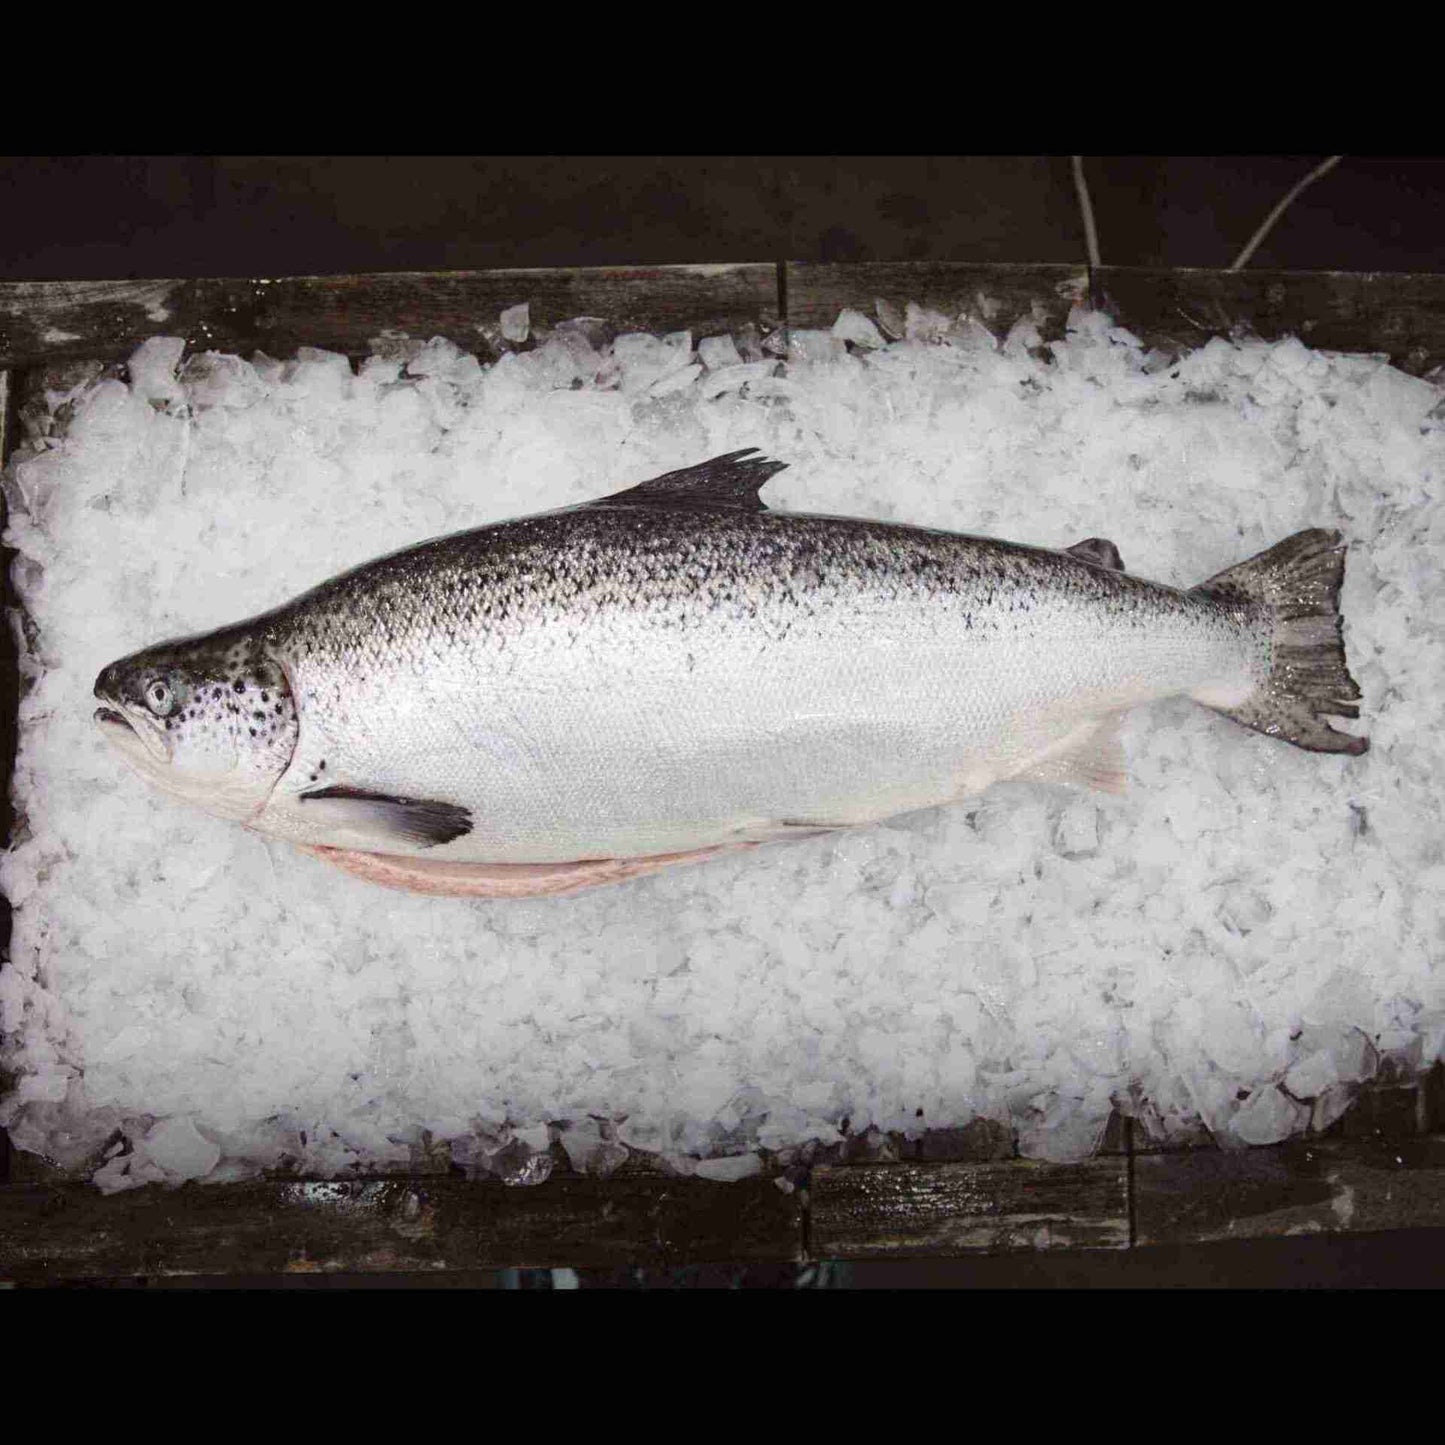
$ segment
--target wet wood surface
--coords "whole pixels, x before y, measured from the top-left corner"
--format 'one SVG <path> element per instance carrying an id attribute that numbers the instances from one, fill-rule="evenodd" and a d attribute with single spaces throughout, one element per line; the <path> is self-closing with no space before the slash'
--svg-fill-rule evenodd
<path id="1" fill-rule="evenodd" d="M 154 1185 L 107 1197 L 87 1186 L 13 1185 L 0 1189 L 0 1276 L 27 1282 L 134 1275 L 440 1270 L 515 1267 L 602 1267 L 631 1264 L 670 1268 L 695 1262 L 798 1260 L 803 1239 L 800 1198 L 762 1177 L 734 1183 L 632 1176 L 560 1179 L 529 1188 L 451 1178 L 268 1182 L 186 1187 L 171 1191 Z"/>
<path id="2" fill-rule="evenodd" d="M 1331 272 L 1306 273 L 1103 267 L 1092 275 L 1095 291 L 1117 321 L 1150 345 L 1178 353 L 1238 330 L 1270 340 L 1293 334 L 1315 349 L 1386 354 L 1399 368 L 1420 376 L 1445 363 L 1445 274 L 1404 275 Z"/>
<path id="3" fill-rule="evenodd" d="M 444 1176 L 336 1181 L 263 1181 L 168 1190 L 155 1185 L 106 1197 L 84 1183 L 0 1185 L 0 1278 L 29 1283 L 126 1276 L 457 1270 L 511 1267 L 674 1267 L 702 1263 L 942 1257 L 1021 1250 L 1117 1249 L 1302 1235 L 1445 1229 L 1445 1134 L 1392 1140 L 1345 1138 L 1303 1140 L 1277 1146 L 1104 1156 L 1069 1164 L 1016 1159 L 944 1163 L 886 1162 L 818 1165 L 789 1192 L 768 1176 L 730 1184 L 636 1172 L 603 1179 L 568 1177 L 525 1188 Z"/>
<path id="4" fill-rule="evenodd" d="M 1021 1159 L 986 1163 L 890 1164 L 825 1167 L 814 1170 L 810 1188 L 809 1249 L 813 1257 L 848 1259 L 914 1256 L 944 1256 L 977 1251 L 1071 1248 L 1123 1248 L 1129 1245 L 1128 1160 L 1117 1155 L 1062 1165 Z"/>
<path id="5" fill-rule="evenodd" d="M 1093 293 L 1118 321 L 1151 345 L 1176 352 L 1240 330 L 1272 339 L 1292 334 L 1319 348 L 1388 354 L 1397 366 L 1418 375 L 1445 363 L 1445 275 L 1269 272 L 1105 267 L 1091 275 L 1083 266 L 905 262 L 840 264 L 791 262 L 717 265 L 302 277 L 0 283 L 0 367 L 25 367 L 74 358 L 122 360 L 148 335 L 181 335 L 192 350 L 284 353 L 304 344 L 359 354 L 385 332 L 447 337 L 484 358 L 498 353 L 500 311 L 526 301 L 538 328 L 577 316 L 599 317 L 609 331 L 692 329 L 697 336 L 780 324 L 799 329 L 830 328 L 844 306 L 858 309 L 895 334 L 910 300 L 950 317 L 970 314 L 1001 335 L 1020 317 L 1034 317 L 1046 338 L 1061 334 L 1070 308 Z"/>
<path id="6" fill-rule="evenodd" d="M 1304 1234 L 1445 1228 L 1445 1135 L 1392 1140 L 1326 1139 L 1298 1141 L 1276 1147 L 1141 1154 L 1134 1159 L 1136 1242 L 1140 1246 Z"/>
<path id="7" fill-rule="evenodd" d="M 905 262 L 838 264 L 788 262 L 785 268 L 787 321 L 790 329 L 831 328 L 843 308 L 858 310 L 880 325 L 885 335 L 899 335 L 909 301 L 954 319 L 968 313 L 1001 337 L 1019 318 L 1033 318 L 1045 339 L 1062 335 L 1069 310 L 1087 297 L 1088 273 L 1083 266 Z"/>
<path id="8" fill-rule="evenodd" d="M 28 367 L 68 359 L 124 360 L 142 340 L 154 335 L 182 336 L 189 351 L 265 352 L 282 357 L 303 345 L 361 355 L 387 331 L 425 339 L 442 335 L 485 360 L 497 354 L 501 341 L 498 319 L 503 310 L 527 302 L 533 329 L 576 317 L 598 317 L 609 332 L 692 330 L 697 337 L 754 326 L 771 329 L 779 323 L 777 266 L 767 263 L 623 268 L 584 268 L 277 278 L 0 283 L 0 367 Z"/>
<path id="9" fill-rule="evenodd" d="M 16 756 L 19 692 L 17 642 L 8 614 L 0 628 L 0 764 L 5 782 L 0 798 L 0 836 L 8 847 L 15 819 L 10 790 Z M 16 440 L 16 377 L 10 371 L 0 367 L 0 468 L 7 462 Z M 17 603 L 10 577 L 10 566 L 15 554 L 11 548 L 0 546 L 0 589 L 7 612 Z M 10 1182 L 16 1154 L 6 1131 L 0 1127 L 0 1187 Z M 0 954 L 8 961 L 13 917 L 9 900 L 0 893 Z M 6 1097 L 13 1087 L 12 1076 L 0 1067 L 0 1098 Z M 0 525 L 7 521 L 5 498 L 0 494 Z"/>

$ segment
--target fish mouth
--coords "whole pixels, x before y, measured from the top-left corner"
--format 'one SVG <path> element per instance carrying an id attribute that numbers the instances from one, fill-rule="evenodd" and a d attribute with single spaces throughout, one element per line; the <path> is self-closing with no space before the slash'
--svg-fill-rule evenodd
<path id="1" fill-rule="evenodd" d="M 143 725 L 120 708 L 112 705 L 102 705 L 94 711 L 93 720 L 103 736 L 124 754 L 138 760 L 147 759 L 164 764 L 170 763 L 170 749 L 165 739 L 152 727 Z"/>

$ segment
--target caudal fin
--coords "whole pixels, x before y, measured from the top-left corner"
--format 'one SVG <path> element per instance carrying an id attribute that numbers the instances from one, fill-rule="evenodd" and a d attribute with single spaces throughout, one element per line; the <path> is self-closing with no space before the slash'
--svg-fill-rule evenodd
<path id="1" fill-rule="evenodd" d="M 1360 691 L 1347 669 L 1338 603 L 1346 550 L 1339 532 L 1313 529 L 1294 534 L 1272 548 L 1213 577 L 1193 590 L 1223 603 L 1265 613 L 1272 626 L 1271 666 L 1267 677 L 1239 706 L 1215 708 L 1245 726 L 1313 751 L 1359 754 L 1368 749 L 1368 739 L 1340 732 L 1323 720 L 1326 715 L 1357 719 Z"/>

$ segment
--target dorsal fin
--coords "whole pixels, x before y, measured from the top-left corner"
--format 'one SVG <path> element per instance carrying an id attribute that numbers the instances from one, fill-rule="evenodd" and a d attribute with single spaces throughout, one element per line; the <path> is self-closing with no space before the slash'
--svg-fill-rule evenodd
<path id="1" fill-rule="evenodd" d="M 758 494 L 762 485 L 788 465 L 756 455 L 758 448 L 748 448 L 658 476 L 633 487 L 600 499 L 593 505 L 636 505 L 659 504 L 733 508 L 744 510 L 767 510 Z"/>
<path id="2" fill-rule="evenodd" d="M 1098 566 L 1120 571 L 1125 570 L 1122 558 L 1117 547 L 1111 541 L 1101 538 L 1089 538 L 1064 549 L 1067 554 Z"/>

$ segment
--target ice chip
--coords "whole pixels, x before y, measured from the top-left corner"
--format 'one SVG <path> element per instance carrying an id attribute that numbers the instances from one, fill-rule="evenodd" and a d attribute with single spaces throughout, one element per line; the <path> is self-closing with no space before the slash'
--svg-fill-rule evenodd
<path id="1" fill-rule="evenodd" d="M 693 364 L 671 372 L 654 383 L 650 389 L 650 394 L 654 396 L 671 395 L 687 389 L 702 375 L 702 367 L 698 364 Z"/>
<path id="2" fill-rule="evenodd" d="M 185 399 L 185 390 L 175 375 L 186 345 L 182 337 L 151 337 L 142 343 L 129 357 L 127 365 L 131 389 L 136 396 L 153 403 L 167 404 L 181 402 Z"/>
<path id="3" fill-rule="evenodd" d="M 1231 1120 L 1230 1127 L 1233 1134 L 1244 1143 L 1258 1145 L 1275 1143 L 1302 1129 L 1309 1118 L 1308 1111 L 1273 1087 L 1264 1087 L 1254 1091 L 1242 1104 Z"/>
<path id="4" fill-rule="evenodd" d="M 573 1169 L 579 1173 L 605 1176 L 616 1170 L 628 1157 L 628 1149 L 616 1140 L 615 1131 L 592 1118 L 585 1118 L 570 1125 L 561 1135 L 561 1142 Z"/>
<path id="5" fill-rule="evenodd" d="M 789 357 L 795 361 L 814 362 L 824 362 L 834 360 L 846 354 L 843 339 L 829 331 L 802 329 L 793 329 L 790 334 Z"/>
<path id="6" fill-rule="evenodd" d="M 1340 1081 L 1335 1058 L 1331 1051 L 1322 1049 L 1310 1054 L 1292 1066 L 1284 1076 L 1283 1085 L 1294 1098 L 1304 1100 L 1312 1099 L 1326 1091 L 1329 1087 Z"/>
<path id="7" fill-rule="evenodd" d="M 182 1179 L 200 1179 L 214 1169 L 221 1156 L 219 1147 L 200 1133 L 189 1116 L 180 1116 L 161 1120 L 144 1135 L 143 1146 L 146 1154 L 169 1175 Z"/>
<path id="8" fill-rule="evenodd" d="M 725 367 L 704 376 L 699 385 L 699 395 L 705 399 L 711 399 L 729 392 L 734 392 L 751 383 L 764 381 L 772 376 L 778 370 L 778 363 L 771 360 Z"/>
<path id="9" fill-rule="evenodd" d="M 879 298 L 875 300 L 875 310 L 881 330 L 890 340 L 899 340 L 905 338 L 907 327 L 905 313 L 891 300 Z"/>
<path id="10" fill-rule="evenodd" d="M 743 359 L 730 334 L 703 338 L 698 345 L 698 354 L 702 364 L 711 371 L 741 363 Z"/>
<path id="11" fill-rule="evenodd" d="M 522 343 L 528 339 L 530 332 L 530 310 L 529 303 L 523 302 L 504 309 L 499 316 L 499 324 L 502 336 L 507 340 L 514 343 Z"/>
<path id="12" fill-rule="evenodd" d="M 909 301 L 906 308 L 904 323 L 904 333 L 908 340 L 919 342 L 940 342 L 953 324 L 951 318 L 925 306 Z"/>
<path id="13" fill-rule="evenodd" d="M 759 1174 L 762 1169 L 762 1159 L 756 1154 L 748 1153 L 740 1155 L 718 1157 L 699 1160 L 694 1171 L 698 1177 L 718 1182 L 735 1182 Z"/>
<path id="14" fill-rule="evenodd" d="M 861 312 L 846 307 L 839 315 L 833 326 L 832 333 L 837 338 L 866 350 L 883 348 L 887 343 L 873 321 Z"/>
<path id="15" fill-rule="evenodd" d="M 1099 847 L 1098 810 L 1090 800 L 1080 798 L 1070 803 L 1059 817 L 1053 831 L 1053 846 L 1063 857 L 1072 860 L 1095 856 Z"/>

